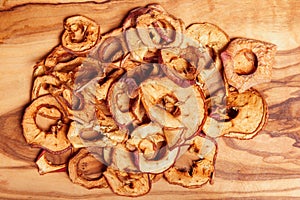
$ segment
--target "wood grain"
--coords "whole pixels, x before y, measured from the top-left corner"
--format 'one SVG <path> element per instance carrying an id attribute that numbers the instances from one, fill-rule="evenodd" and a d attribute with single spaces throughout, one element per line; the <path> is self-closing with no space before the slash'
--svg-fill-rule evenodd
<path id="1" fill-rule="evenodd" d="M 22 135 L 21 120 L 24 108 L 29 101 L 31 85 L 32 66 L 58 44 L 62 28 L 63 19 L 68 16 L 76 14 L 81 14 L 91 18 L 101 25 L 101 31 L 106 32 L 118 26 L 128 11 L 138 6 L 143 6 L 149 3 L 159 2 L 172 14 L 183 19 L 186 25 L 196 22 L 211 22 L 217 24 L 232 37 L 239 36 L 264 40 L 276 44 L 279 50 L 277 54 L 271 83 L 263 84 L 256 87 L 266 99 L 269 106 L 269 119 L 264 131 L 253 139 L 244 141 L 231 139 L 218 139 L 219 149 L 214 184 L 191 190 L 167 184 L 164 179 L 154 184 L 150 194 L 136 199 L 180 199 L 184 198 L 193 199 L 232 199 L 236 198 L 265 199 L 275 198 L 280 199 L 300 198 L 300 59 L 300 27 L 300 2 L 296 0 L 292 1 L 269 0 L 261 1 L 257 0 L 233 1 L 210 0 L 204 1 L 188 0 L 183 2 L 167 0 L 157 1 L 126 0 L 114 1 L 66 1 L 6 0 L 0 2 L 0 56 L 1 60 L 0 75 L 0 123 L 2 129 L 0 133 L 0 199 L 124 199 L 113 194 L 109 189 L 99 190 L 89 190 L 71 183 L 65 173 L 48 174 L 40 176 L 37 172 L 34 162 L 39 150 L 30 147 L 26 144 Z"/>

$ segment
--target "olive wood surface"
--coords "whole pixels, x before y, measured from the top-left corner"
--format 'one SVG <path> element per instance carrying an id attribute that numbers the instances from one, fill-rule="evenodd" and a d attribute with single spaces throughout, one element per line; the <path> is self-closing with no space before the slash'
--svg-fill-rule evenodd
<path id="1" fill-rule="evenodd" d="M 118 26 L 130 9 L 151 3 L 158 2 L 170 13 L 182 19 L 188 25 L 194 22 L 211 22 L 221 27 L 231 38 L 238 37 L 247 37 L 266 41 L 276 44 L 278 48 L 271 83 L 262 84 L 256 87 L 266 99 L 269 106 L 269 117 L 267 127 L 253 139 L 244 141 L 228 138 L 218 139 L 218 153 L 216 167 L 216 172 L 213 185 L 208 184 L 198 189 L 186 189 L 179 186 L 171 185 L 162 180 L 154 184 L 150 193 L 136 199 L 212 199 L 217 198 L 228 199 L 245 197 L 261 199 L 278 198 L 283 199 L 300 197 L 300 66 L 300 1 L 260 0 L 231 1 L 211 0 L 192 0 L 180 1 L 164 0 L 160 1 L 124 0 L 117 1 L 57 0 L 0 0 L 0 97 L 0 199 L 125 199 L 114 194 L 108 189 L 96 189 L 88 190 L 78 185 L 71 183 L 66 173 L 55 173 L 43 175 L 38 174 L 34 161 L 39 150 L 30 147 L 26 144 L 22 135 L 21 121 L 24 108 L 28 104 L 32 80 L 32 68 L 35 63 L 40 60 L 54 47 L 59 43 L 59 39 L 63 29 L 62 23 L 64 18 L 71 15 L 80 14 L 91 18 L 101 25 L 101 33 L 106 32 Z"/>

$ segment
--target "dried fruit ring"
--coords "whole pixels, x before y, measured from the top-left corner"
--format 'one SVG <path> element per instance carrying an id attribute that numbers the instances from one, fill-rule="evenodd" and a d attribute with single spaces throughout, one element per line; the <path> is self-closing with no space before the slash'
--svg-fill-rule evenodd
<path id="1" fill-rule="evenodd" d="M 217 151 L 217 147 L 215 142 L 207 138 L 199 136 L 195 136 L 194 138 L 187 142 L 188 146 L 188 150 L 186 151 L 178 158 L 173 167 L 168 170 L 164 172 L 164 176 L 169 183 L 174 184 L 180 185 L 184 187 L 192 188 L 199 187 L 204 184 L 211 180 L 213 175 L 214 169 L 214 165 Z"/>
<path id="2" fill-rule="evenodd" d="M 52 95 L 48 94 L 40 97 L 34 100 L 27 108 L 24 114 L 22 123 L 23 127 L 23 133 L 27 143 L 36 146 L 46 149 L 50 151 L 61 151 L 67 149 L 70 145 L 70 143 L 66 136 L 66 133 L 69 127 L 66 125 L 67 119 L 65 118 L 66 114 L 64 113 L 65 109 Z"/>
<path id="3" fill-rule="evenodd" d="M 85 148 L 82 148 L 74 157 L 70 159 L 68 167 L 69 173 L 70 178 L 73 183 L 79 184 L 87 188 L 101 188 L 108 187 L 107 183 L 103 175 L 107 168 L 107 166 L 100 161 L 100 159 L 95 156 L 95 155 Z"/>
<path id="4" fill-rule="evenodd" d="M 165 78 L 154 79 L 156 78 L 148 79 L 141 84 L 140 89 L 143 104 L 151 120 L 159 124 L 164 127 L 164 131 L 168 145 L 171 148 L 194 135 L 202 126 L 206 117 L 206 106 L 204 103 L 204 95 L 196 84 L 186 88 L 180 87 L 168 78 L 164 77 Z"/>
<path id="5" fill-rule="evenodd" d="M 276 51 L 276 46 L 272 44 L 256 40 L 250 39 L 239 38 L 232 41 L 227 48 L 226 51 L 221 54 L 221 56 L 224 66 L 224 70 L 225 76 L 229 84 L 238 89 L 239 92 L 243 92 L 251 87 L 261 83 L 267 82 L 271 80 L 271 72 L 274 59 Z"/>
<path id="6" fill-rule="evenodd" d="M 228 137 L 232 137 L 240 139 L 250 139 L 254 137 L 264 126 L 266 122 L 267 118 L 267 105 L 265 101 L 261 95 L 256 90 L 252 89 L 246 91 L 242 93 L 235 92 L 231 92 L 227 98 L 227 114 L 226 118 L 220 119 L 216 119 L 213 117 L 208 117 L 202 130 L 208 135 L 212 137 L 224 136 Z"/>
<path id="7" fill-rule="evenodd" d="M 144 195 L 150 191 L 151 187 L 151 183 L 148 174 L 140 173 L 130 173 L 117 170 L 113 169 L 112 167 L 108 167 L 106 171 L 105 170 L 104 175 L 109 185 L 113 192 L 119 195 L 124 196 L 128 196 L 135 197 L 139 196 Z"/>
<path id="8" fill-rule="evenodd" d="M 76 16 L 70 17 L 65 20 L 64 26 L 65 30 L 62 36 L 62 46 L 74 52 L 79 53 L 83 53 L 95 46 L 96 42 L 97 43 L 100 32 L 100 29 L 98 25 L 93 21 L 85 17 L 77 15 L 79 16 Z"/>
<path id="9" fill-rule="evenodd" d="M 221 29 L 217 26 L 213 24 L 209 23 L 196 23 L 189 26 L 186 31 L 186 35 L 192 39 L 196 40 L 198 42 L 202 45 L 208 47 L 213 48 L 215 52 L 218 52 L 225 47 L 230 40 L 229 36 Z"/>
<path id="10" fill-rule="evenodd" d="M 183 38 L 184 24 L 182 20 L 178 19 L 167 13 L 160 10 L 156 10 L 152 9 L 147 13 L 139 16 L 136 21 L 136 25 L 137 31 L 143 43 L 149 48 L 175 47 L 179 47 L 182 42 Z"/>

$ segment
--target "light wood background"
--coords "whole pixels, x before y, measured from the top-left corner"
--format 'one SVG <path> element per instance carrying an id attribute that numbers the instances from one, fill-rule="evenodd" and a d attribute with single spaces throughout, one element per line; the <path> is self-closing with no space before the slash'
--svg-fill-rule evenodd
<path id="1" fill-rule="evenodd" d="M 228 199 L 246 197 L 253 199 L 267 199 L 271 198 L 285 199 L 300 198 L 300 1 L 276 0 L 232 0 L 228 1 L 214 0 L 190 0 L 182 1 L 164 0 L 160 1 L 124 0 L 117 1 L 57 0 L 0 0 L 0 151 L 0 199 L 124 199 L 113 194 L 109 189 L 99 190 L 89 190 L 71 183 L 65 173 L 57 173 L 40 176 L 33 162 L 39 150 L 30 148 L 23 140 L 20 122 L 24 106 L 28 103 L 31 86 L 32 66 L 59 43 L 59 37 L 63 29 L 62 24 L 64 18 L 71 15 L 80 14 L 90 17 L 100 24 L 102 33 L 118 26 L 128 11 L 138 6 L 143 6 L 149 3 L 159 2 L 172 14 L 183 19 L 187 26 L 193 22 L 208 22 L 215 23 L 223 29 L 232 37 L 245 37 L 259 39 L 276 44 L 279 50 L 276 56 L 276 63 L 274 67 L 272 82 L 256 87 L 266 99 L 269 105 L 270 116 L 266 128 L 252 140 L 244 141 L 229 139 L 218 139 L 219 153 L 217 158 L 216 173 L 213 185 L 206 185 L 201 188 L 193 190 L 167 184 L 164 179 L 154 184 L 150 193 L 136 199 L 212 199 L 217 198 Z"/>

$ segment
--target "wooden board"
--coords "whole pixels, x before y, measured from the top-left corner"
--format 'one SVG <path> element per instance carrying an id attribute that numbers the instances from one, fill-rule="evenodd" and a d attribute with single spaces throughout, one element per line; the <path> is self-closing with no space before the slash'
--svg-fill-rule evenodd
<path id="1" fill-rule="evenodd" d="M 199 1 L 195 0 L 179 1 L 164 0 L 160 1 L 125 0 L 115 1 L 69 1 L 4 0 L 0 2 L 0 56 L 1 60 L 0 73 L 0 125 L 2 129 L 0 133 L 0 199 L 124 199 L 113 194 L 109 189 L 99 190 L 89 190 L 71 183 L 65 173 L 46 174 L 40 177 L 33 162 L 39 150 L 28 147 L 23 138 L 20 121 L 25 106 L 29 101 L 33 65 L 59 43 L 59 37 L 62 31 L 62 22 L 65 17 L 76 14 L 81 14 L 91 18 L 101 25 L 101 31 L 106 32 L 118 26 L 128 11 L 138 6 L 143 6 L 149 3 L 159 2 L 172 14 L 183 19 L 186 25 L 195 22 L 211 22 L 217 24 L 233 38 L 238 36 L 259 39 L 276 44 L 279 50 L 276 56 L 272 82 L 256 87 L 267 100 L 270 115 L 266 129 L 252 140 L 244 141 L 229 139 L 218 139 L 219 153 L 217 158 L 216 173 L 213 185 L 206 185 L 198 189 L 187 189 L 167 184 L 164 179 L 154 184 L 150 194 L 136 199 L 180 199 L 184 198 L 189 199 L 239 198 L 244 197 L 264 199 L 275 197 L 284 199 L 295 197 L 300 197 L 300 55 L 300 1 L 252 0 L 241 1 L 237 0 L 228 1 L 212 0 Z"/>

